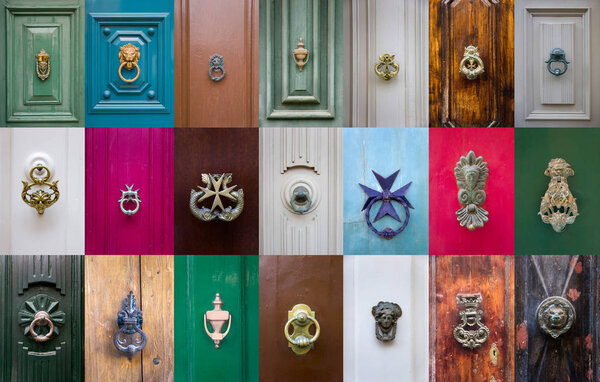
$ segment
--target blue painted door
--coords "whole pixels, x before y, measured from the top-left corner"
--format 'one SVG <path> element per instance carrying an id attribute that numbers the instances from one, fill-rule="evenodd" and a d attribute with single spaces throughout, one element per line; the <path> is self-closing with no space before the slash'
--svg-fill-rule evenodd
<path id="1" fill-rule="evenodd" d="M 86 127 L 170 127 L 174 126 L 173 115 L 173 68 L 174 64 L 173 41 L 173 2 L 161 0 L 86 0 Z"/>

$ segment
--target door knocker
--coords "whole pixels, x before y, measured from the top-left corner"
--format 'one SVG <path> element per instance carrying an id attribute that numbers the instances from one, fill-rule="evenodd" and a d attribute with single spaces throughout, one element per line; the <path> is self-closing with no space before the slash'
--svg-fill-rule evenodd
<path id="1" fill-rule="evenodd" d="M 59 309 L 59 301 L 45 294 L 38 294 L 26 300 L 17 314 L 19 325 L 24 327 L 24 336 L 30 335 L 35 342 L 45 342 L 49 340 L 53 337 L 58 336 L 60 332 L 60 327 L 65 324 L 66 313 Z"/>
<path id="2" fill-rule="evenodd" d="M 544 223 L 551 225 L 555 232 L 563 232 L 568 224 L 573 224 L 578 215 L 578 210 L 576 200 L 571 193 L 568 185 L 567 178 L 574 175 L 574 171 L 564 159 L 560 158 L 555 158 L 550 161 L 547 168 L 543 174 L 551 178 L 550 182 L 541 202 L 538 214 Z"/>
<path id="3" fill-rule="evenodd" d="M 209 75 L 212 80 L 216 82 L 220 81 L 224 77 L 226 73 L 224 67 L 224 58 L 217 54 L 215 54 L 209 58 Z M 215 75 L 215 72 L 219 74 Z"/>
<path id="4" fill-rule="evenodd" d="M 376 306 L 372 307 L 372 314 L 375 319 L 375 331 L 376 337 L 379 341 L 386 342 L 391 341 L 395 339 L 398 318 L 402 316 L 402 310 L 398 304 L 390 302 L 380 302 Z"/>
<path id="5" fill-rule="evenodd" d="M 458 195 L 458 200 L 462 207 L 456 211 L 457 219 L 462 227 L 466 227 L 470 230 L 483 227 L 484 223 L 488 222 L 488 211 L 479 206 L 486 201 L 485 183 L 489 173 L 487 165 L 481 156 L 476 157 L 474 152 L 470 151 L 466 156 L 461 157 L 454 170 L 455 176 L 459 190 Z"/>
<path id="6" fill-rule="evenodd" d="M 288 320 L 284 328 L 284 334 L 289 346 L 295 354 L 300 355 L 306 354 L 312 349 L 320 334 L 320 326 L 315 317 L 315 312 L 308 306 L 304 304 L 296 304 L 288 314 Z M 311 336 L 309 329 L 313 324 L 315 327 L 315 334 Z M 290 334 L 289 332 L 290 324 L 293 328 L 293 332 Z"/>
<path id="7" fill-rule="evenodd" d="M 359 184 L 367 195 L 367 199 L 361 211 L 365 211 L 365 219 L 367 224 L 371 231 L 387 240 L 391 239 L 404 230 L 409 222 L 410 216 L 409 208 L 414 209 L 408 200 L 405 195 L 412 183 L 412 181 L 395 191 L 391 192 L 391 189 L 400 170 L 398 170 L 386 178 L 383 177 L 374 171 L 372 171 L 381 187 L 382 191 L 376 191 L 362 184 Z M 399 222 L 402 222 L 393 205 L 392 200 L 402 205 L 405 211 L 405 219 L 401 226 L 397 230 L 387 227 L 381 231 L 377 230 L 372 224 L 387 215 Z M 371 222 L 370 213 L 371 209 L 377 201 L 382 203 L 373 222 Z"/>
<path id="8" fill-rule="evenodd" d="M 206 333 L 214 343 L 216 349 L 219 349 L 220 343 L 227 335 L 231 327 L 231 314 L 227 311 L 223 311 L 221 307 L 223 303 L 218 292 L 216 294 L 215 300 L 212 302 L 214 309 L 205 313 L 204 316 L 204 325 Z M 228 322 L 228 326 L 226 332 L 221 334 L 221 330 L 226 322 Z M 207 327 L 207 319 L 213 329 L 212 334 Z"/>
<path id="9" fill-rule="evenodd" d="M 117 322 L 119 329 L 115 334 L 113 338 L 113 342 L 117 350 L 126 353 L 129 359 L 136 353 L 144 349 L 147 343 L 147 336 L 142 329 L 143 317 L 142 311 L 136 308 L 136 301 L 135 296 L 131 290 L 128 295 L 124 300 L 122 310 L 118 312 L 117 318 Z"/>
<path id="10" fill-rule="evenodd" d="M 461 322 L 454 330 L 454 337 L 463 347 L 473 349 L 482 345 L 489 338 L 489 329 L 481 322 L 483 314 L 483 310 L 477 309 L 479 304 L 482 302 L 482 297 L 480 293 L 474 294 L 458 294 L 456 297 L 457 304 L 464 305 L 465 309 L 459 311 Z"/>
<path id="11" fill-rule="evenodd" d="M 303 66 L 306 65 L 309 60 L 309 50 L 305 48 L 304 47 L 303 40 L 304 39 L 300 38 L 296 49 L 293 50 L 293 57 L 295 62 L 298 67 L 300 72 L 302 72 Z"/>
<path id="12" fill-rule="evenodd" d="M 312 198 L 311 200 L 310 192 L 305 186 L 299 185 L 293 189 L 291 198 L 290 199 L 290 204 L 292 207 L 293 211 L 299 214 L 303 214 L 309 211 L 311 207 L 312 203 Z"/>
<path id="13" fill-rule="evenodd" d="M 540 303 L 536 311 L 536 321 L 538 326 L 541 331 L 555 339 L 568 331 L 572 326 L 576 317 L 575 309 L 571 303 L 565 298 L 558 296 L 553 296 L 547 298 Z"/>
<path id="14" fill-rule="evenodd" d="M 118 201 L 120 204 L 120 208 L 123 213 L 130 216 L 138 212 L 140 205 L 141 201 L 138 196 L 139 189 L 134 191 L 131 189 L 135 186 L 132 183 L 132 186 L 126 186 L 126 190 L 120 190 L 122 193 L 121 199 Z M 124 203 L 128 202 L 135 203 L 135 207 L 133 210 L 129 209 L 125 209 L 124 204 Z"/>
<path id="15" fill-rule="evenodd" d="M 137 47 L 130 43 L 119 47 L 119 55 L 120 65 L 118 71 L 119 76 L 123 82 L 131 83 L 137 80 L 140 75 L 140 69 L 138 65 L 138 61 L 140 57 L 139 47 Z M 135 67 L 137 70 L 136 76 L 132 79 L 125 79 L 122 73 L 123 67 L 129 71 Z"/>
<path id="16" fill-rule="evenodd" d="M 556 76 L 560 76 L 566 72 L 568 68 L 569 61 L 566 60 L 566 54 L 563 49 L 559 48 L 554 48 L 551 52 L 548 60 L 544 61 L 547 65 L 547 70 L 552 74 Z M 552 63 L 554 62 L 562 63 L 562 69 L 558 68 L 552 69 Z"/>
<path id="17" fill-rule="evenodd" d="M 484 65 L 482 60 L 479 55 L 477 47 L 471 45 L 465 48 L 464 56 L 459 65 L 459 69 L 460 73 L 464 74 L 469 80 L 473 80 L 477 77 L 484 72 Z"/>
<path id="18" fill-rule="evenodd" d="M 377 75 L 385 80 L 389 80 L 399 73 L 399 64 L 394 62 L 395 57 L 396 56 L 388 53 L 379 56 L 379 62 L 375 64 L 375 72 Z"/>
<path id="19" fill-rule="evenodd" d="M 199 191 L 192 189 L 190 199 L 190 209 L 193 215 L 200 220 L 205 221 L 211 221 L 217 218 L 223 221 L 229 222 L 234 220 L 242 213 L 244 205 L 244 196 L 243 189 L 232 191 L 236 186 L 227 187 L 232 180 L 232 173 L 225 173 L 223 174 L 202 174 L 202 181 L 207 187 L 198 186 Z M 198 207 L 198 203 L 210 197 L 214 197 L 213 203 L 210 209 L 205 207 Z M 225 197 L 235 202 L 235 207 L 229 206 L 225 208 L 220 197 Z M 219 211 L 214 210 L 219 207 Z"/>
<path id="20" fill-rule="evenodd" d="M 51 183 L 47 181 L 52 177 L 50 171 L 47 166 L 39 165 L 35 165 L 30 171 L 29 175 L 33 183 L 29 183 L 26 181 L 22 181 L 23 185 L 22 198 L 27 205 L 35 209 L 40 215 L 44 214 L 45 209 L 51 206 L 58 201 L 60 194 L 57 186 L 58 180 Z M 48 186 L 51 192 L 51 194 L 37 187 Z M 34 176 L 35 171 L 45 174 L 39 177 Z M 32 190 L 33 186 L 37 189 Z"/>
<path id="21" fill-rule="evenodd" d="M 50 71 L 49 55 L 44 49 L 40 49 L 42 50 L 36 55 L 36 71 L 37 75 L 40 80 L 44 81 L 49 77 Z"/>

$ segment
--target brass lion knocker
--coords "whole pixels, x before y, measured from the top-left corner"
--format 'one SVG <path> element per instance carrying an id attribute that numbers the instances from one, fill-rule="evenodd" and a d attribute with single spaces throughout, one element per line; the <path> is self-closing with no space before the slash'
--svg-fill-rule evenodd
<path id="1" fill-rule="evenodd" d="M 138 61 L 140 57 L 139 47 L 137 47 L 129 43 L 125 45 L 120 47 L 119 55 L 120 65 L 118 71 L 119 76 L 123 82 L 131 83 L 137 80 L 140 75 L 140 69 L 138 65 Z M 123 67 L 128 70 L 132 70 L 134 67 L 138 70 L 136 76 L 132 79 L 128 80 L 123 77 L 122 72 Z"/>
<path id="2" fill-rule="evenodd" d="M 465 75 L 469 80 L 473 80 L 477 77 L 484 72 L 484 65 L 482 60 L 479 55 L 477 47 L 471 45 L 465 48 L 464 56 L 459 65 L 459 72 Z"/>
<path id="3" fill-rule="evenodd" d="M 46 209 L 56 203 L 59 198 L 60 194 L 57 186 L 58 180 L 57 180 L 52 183 L 48 182 L 51 176 L 50 170 L 46 166 L 38 165 L 31 168 L 29 175 L 32 180 L 32 184 L 26 181 L 22 181 L 23 185 L 22 198 L 25 203 L 36 210 L 41 216 Z M 48 186 L 52 192 L 49 193 L 41 189 L 38 189 L 29 194 L 33 186 Z M 45 171 L 45 175 L 40 177 L 35 177 L 33 172 L 37 170 L 40 171 Z"/>
<path id="4" fill-rule="evenodd" d="M 36 55 L 36 71 L 38 78 L 43 81 L 47 79 L 50 73 L 49 55 L 44 49 L 40 49 L 42 50 Z"/>

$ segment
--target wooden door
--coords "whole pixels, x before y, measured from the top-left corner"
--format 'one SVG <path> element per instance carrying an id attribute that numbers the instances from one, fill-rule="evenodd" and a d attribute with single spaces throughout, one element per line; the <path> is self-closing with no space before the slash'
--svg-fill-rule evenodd
<path id="1" fill-rule="evenodd" d="M 259 307 L 258 294 L 258 256 L 175 256 L 175 331 L 176 365 L 175 376 L 177 381 L 191 381 L 208 380 L 221 381 L 258 382 L 258 332 Z M 229 312 L 230 322 L 223 325 L 219 332 L 228 334 L 216 344 L 207 334 L 203 321 L 205 314 L 208 318 L 207 329 L 212 333 L 216 332 L 210 322 L 212 309 L 216 309 L 215 303 L 217 293 L 222 303 L 221 310 Z"/>
<path id="2" fill-rule="evenodd" d="M 593 256 L 517 256 L 515 260 L 516 275 L 515 282 L 516 306 L 515 310 L 516 352 L 516 381 L 543 381 L 547 382 L 572 381 L 597 381 L 599 377 L 598 360 L 599 333 L 598 328 L 598 311 L 600 307 L 599 290 L 600 285 L 599 278 L 600 267 L 597 257 Z"/>
<path id="3" fill-rule="evenodd" d="M 398 381 L 427 382 L 429 363 L 428 350 L 428 256 L 344 256 L 344 381 L 351 382 L 383 380 L 389 380 L 391 376 Z M 388 313 L 384 309 L 391 309 L 392 316 L 396 318 L 395 338 L 391 339 L 384 322 L 380 332 L 381 340 L 377 337 L 375 315 L 386 319 L 380 315 Z M 398 304 L 399 310 L 380 304 L 380 302 Z"/>
<path id="4" fill-rule="evenodd" d="M 275 128 L 260 130 L 261 146 L 260 158 L 261 174 L 261 227 L 260 234 L 261 254 L 342 254 L 342 234 L 339 222 L 342 218 L 342 129 L 294 128 Z"/>
<path id="5" fill-rule="evenodd" d="M 258 0 L 229 0 L 225 1 L 207 0 L 200 1 L 186 0 L 175 0 L 175 53 L 178 58 L 175 63 L 175 127 L 258 127 L 258 82 L 259 60 L 258 22 L 259 16 Z M 223 65 L 211 65 L 211 59 L 220 60 L 216 56 L 221 56 Z"/>
<path id="6" fill-rule="evenodd" d="M 0 292 L 3 296 L 0 303 L 0 323 L 3 329 L 0 333 L 0 348 L 2 352 L 2 361 L 0 371 L 0 381 L 46 381 L 50 382 L 69 381 L 74 382 L 82 380 L 83 376 L 83 275 L 82 256 L 0 256 Z M 54 330 L 50 330 L 50 324 L 41 320 L 46 312 Z M 32 332 L 29 327 L 33 321 L 37 321 Z"/>
<path id="7" fill-rule="evenodd" d="M 513 49 L 513 0 L 500 0 L 496 1 L 476 0 L 463 1 L 459 0 L 429 0 L 430 47 L 429 52 L 429 91 L 430 95 L 429 122 L 430 127 L 513 127 L 513 60 L 514 54 Z M 481 60 L 480 64 L 473 58 L 474 52 L 466 49 L 471 46 L 477 48 L 477 54 Z M 471 79 L 460 72 L 461 62 L 466 57 L 464 68 Z M 483 71 L 478 75 L 478 67 L 482 67 Z"/>
<path id="8" fill-rule="evenodd" d="M 39 128 L 13 128 L 0 130 L 0 171 L 3 175 L 3 180 L 0 184 L 0 253 L 20 255 L 49 254 L 59 255 L 84 253 L 84 129 L 56 128 L 49 129 Z M 22 195 L 25 180 L 27 187 L 27 194 L 31 195 L 39 189 L 46 193 L 50 200 L 41 214 L 24 202 Z M 35 170 L 36 165 L 43 165 L 51 172 L 47 183 L 56 183 L 57 195 L 50 185 L 36 186 L 29 173 L 33 170 L 34 179 L 42 180 L 47 175 L 46 170 Z M 25 197 L 32 205 L 31 196 Z"/>
<path id="9" fill-rule="evenodd" d="M 0 61 L 0 72 L 7 75 L 0 78 L 0 126 L 84 126 L 84 25 L 83 0 L 49 0 L 42 3 L 36 0 L 7 0 L 2 3 L 2 27 L 0 31 L 0 51 L 6 52 Z"/>
<path id="10" fill-rule="evenodd" d="M 305 381 L 326 382 L 343 380 L 343 256 L 259 256 L 260 339 L 259 352 L 261 381 Z M 311 350 L 302 356 L 295 354 L 289 346 L 284 334 L 284 329 L 288 320 L 288 313 L 298 304 L 306 304 L 314 313 L 314 317 L 320 325 L 320 334 Z M 311 338 L 315 334 L 313 324 L 308 330 Z"/>
<path id="11" fill-rule="evenodd" d="M 486 381 L 506 382 L 514 380 L 514 258 L 510 256 L 431 256 L 430 261 L 430 342 L 430 381 L 456 381 L 473 382 Z M 472 342 L 465 340 L 472 337 Z M 459 343 L 458 338 L 465 344 Z M 467 333 L 463 332 L 460 325 Z"/>
<path id="12" fill-rule="evenodd" d="M 600 125 L 600 109 L 595 106 L 600 98 L 600 53 L 596 39 L 600 34 L 600 1 L 596 0 L 559 1 L 527 0 L 517 0 L 515 4 L 515 125 L 519 127 L 596 127 Z M 551 53 L 555 49 L 560 49 L 557 53 L 556 60 L 565 59 L 568 64 L 552 61 Z"/>
<path id="13" fill-rule="evenodd" d="M 173 190 L 173 158 L 174 154 L 173 129 L 165 128 L 95 128 L 86 130 L 86 211 L 86 254 L 100 255 L 105 254 L 173 254 L 174 235 Z"/>
<path id="14" fill-rule="evenodd" d="M 86 281 L 85 286 L 85 380 L 89 382 L 98 381 L 174 381 L 174 352 L 173 345 L 174 301 L 173 256 L 85 256 Z M 126 353 L 117 350 L 112 339 L 119 329 L 117 322 L 117 315 L 123 308 L 123 303 L 131 290 L 136 298 L 136 308 L 143 312 L 143 321 L 141 329 L 147 336 L 147 343 L 143 350 L 132 355 L 130 360 Z"/>

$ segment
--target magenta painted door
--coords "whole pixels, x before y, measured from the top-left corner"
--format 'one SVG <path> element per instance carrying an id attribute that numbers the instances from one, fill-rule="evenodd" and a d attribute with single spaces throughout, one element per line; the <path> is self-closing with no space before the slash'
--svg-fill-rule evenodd
<path id="1" fill-rule="evenodd" d="M 173 129 L 163 128 L 93 128 L 86 131 L 86 254 L 173 254 L 174 238 L 174 224 L 173 195 L 174 163 Z M 135 190 L 140 202 L 136 202 Z"/>

